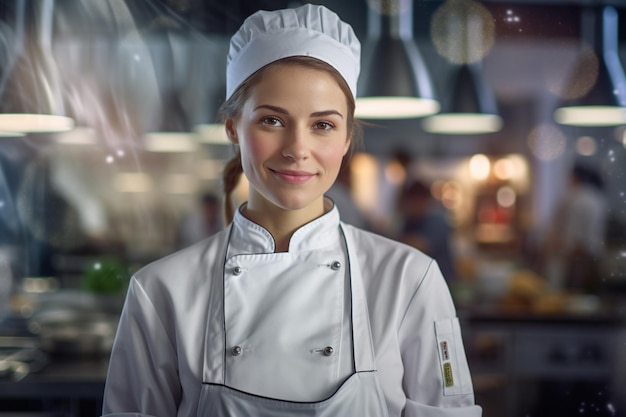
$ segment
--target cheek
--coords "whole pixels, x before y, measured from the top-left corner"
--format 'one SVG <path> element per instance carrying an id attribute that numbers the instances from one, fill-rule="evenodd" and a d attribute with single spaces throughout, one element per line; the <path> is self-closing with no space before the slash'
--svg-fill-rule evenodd
<path id="1" fill-rule="evenodd" d="M 343 159 L 345 147 L 341 144 L 334 144 L 331 146 L 326 147 L 321 151 L 320 156 L 323 160 L 328 171 L 338 172 Z"/>
<path id="2" fill-rule="evenodd" d="M 268 141 L 256 136 L 250 132 L 243 132 L 243 135 L 240 140 L 240 147 L 243 158 L 250 161 L 260 161 L 272 154 L 273 150 L 271 147 L 271 142 Z"/>

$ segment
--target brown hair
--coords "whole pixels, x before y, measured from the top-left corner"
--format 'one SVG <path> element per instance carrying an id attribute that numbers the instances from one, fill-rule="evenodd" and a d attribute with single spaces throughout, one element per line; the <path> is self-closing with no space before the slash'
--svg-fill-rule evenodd
<path id="1" fill-rule="evenodd" d="M 339 72 L 327 63 L 315 58 L 304 56 L 292 56 L 275 61 L 260 69 L 240 84 L 231 96 L 221 107 L 219 113 L 220 118 L 223 122 L 229 119 L 237 119 L 240 115 L 241 109 L 248 98 L 251 90 L 259 81 L 265 68 L 276 64 L 297 66 L 324 71 L 333 76 L 338 83 L 347 99 L 348 109 L 347 125 L 348 129 L 348 134 L 352 139 L 349 155 L 361 142 L 361 133 L 360 126 L 354 118 L 355 106 L 355 101 L 349 86 Z M 237 148 L 236 154 L 225 166 L 223 172 L 224 213 L 227 224 L 233 220 L 234 210 L 232 199 L 232 194 L 238 183 L 243 171 L 240 152 Z"/>

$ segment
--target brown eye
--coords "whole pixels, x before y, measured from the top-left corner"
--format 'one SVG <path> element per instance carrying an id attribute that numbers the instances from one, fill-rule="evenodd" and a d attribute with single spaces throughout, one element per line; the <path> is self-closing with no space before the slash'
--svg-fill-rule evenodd
<path id="1" fill-rule="evenodd" d="M 334 128 L 334 125 L 328 122 L 324 121 L 319 121 L 321 122 L 318 122 L 314 125 L 316 129 L 325 130 L 329 130 Z"/>
<path id="2" fill-rule="evenodd" d="M 271 126 L 281 126 L 283 125 L 281 121 L 278 118 L 274 117 L 264 117 L 261 119 L 261 123 L 264 125 Z"/>

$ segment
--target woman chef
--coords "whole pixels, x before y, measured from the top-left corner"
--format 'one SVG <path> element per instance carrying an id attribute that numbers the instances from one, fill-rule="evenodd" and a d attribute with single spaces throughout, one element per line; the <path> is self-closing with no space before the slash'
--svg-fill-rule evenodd
<path id="1" fill-rule="evenodd" d="M 481 416 L 481 408 L 475 405 L 469 371 L 450 294 L 436 262 L 417 250 L 342 223 L 337 208 L 324 195 L 334 181 L 352 141 L 356 89 L 361 47 L 350 26 L 328 9 L 308 4 L 298 8 L 252 14 L 231 40 L 227 70 L 227 99 L 223 111 L 227 134 L 239 151 L 225 171 L 225 190 L 230 193 L 242 169 L 249 181 L 249 200 L 239 208 L 225 231 L 143 268 L 132 278 L 111 358 L 104 398 L 104 414 L 122 416 L 273 416 L 421 416 Z"/>

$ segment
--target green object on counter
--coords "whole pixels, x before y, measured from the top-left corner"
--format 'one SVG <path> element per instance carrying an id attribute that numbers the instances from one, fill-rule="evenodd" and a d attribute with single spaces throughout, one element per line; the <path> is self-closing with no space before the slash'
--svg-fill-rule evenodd
<path id="1" fill-rule="evenodd" d="M 99 294 L 115 294 L 124 292 L 127 286 L 128 280 L 128 271 L 121 262 L 113 258 L 106 258 L 94 261 L 88 267 L 84 273 L 82 281 L 82 288 L 88 291 Z"/>

